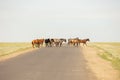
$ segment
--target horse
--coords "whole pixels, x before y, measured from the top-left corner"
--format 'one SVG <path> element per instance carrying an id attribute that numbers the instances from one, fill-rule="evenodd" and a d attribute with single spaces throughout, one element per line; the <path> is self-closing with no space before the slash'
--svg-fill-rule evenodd
<path id="1" fill-rule="evenodd" d="M 87 44 L 87 41 L 91 41 L 90 40 L 89 38 L 85 39 L 79 39 L 79 44 L 82 43 L 84 43 L 82 44 L 87 46 L 86 42 Z"/>
<path id="2" fill-rule="evenodd" d="M 62 46 L 63 42 L 66 42 L 66 39 L 62 38 L 61 37 L 60 41 L 59 45 L 60 43 L 60 48 Z"/>
<path id="3" fill-rule="evenodd" d="M 79 44 L 79 38 L 75 38 L 71 39 L 68 39 L 68 45 L 78 46 Z"/>
<path id="4" fill-rule="evenodd" d="M 66 41 L 66 39 L 62 38 L 58 39 L 52 39 L 54 40 L 54 44 L 57 48 L 58 46 L 61 47 L 64 41 L 65 43 Z"/>
<path id="5" fill-rule="evenodd" d="M 52 47 L 52 45 L 54 41 L 53 39 L 48 39 L 50 38 L 46 39 L 45 40 L 46 47 Z"/>
<path id="6" fill-rule="evenodd" d="M 32 46 L 33 48 L 38 47 L 38 48 L 43 45 L 44 39 L 34 39 L 36 40 L 32 40 Z"/>

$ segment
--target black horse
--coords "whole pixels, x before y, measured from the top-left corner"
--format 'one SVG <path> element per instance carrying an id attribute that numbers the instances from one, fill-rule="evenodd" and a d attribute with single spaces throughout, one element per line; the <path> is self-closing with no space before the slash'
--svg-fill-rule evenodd
<path id="1" fill-rule="evenodd" d="M 52 47 L 52 45 L 54 41 L 55 40 L 51 39 L 47 38 L 49 39 L 45 39 L 45 43 L 46 47 Z"/>

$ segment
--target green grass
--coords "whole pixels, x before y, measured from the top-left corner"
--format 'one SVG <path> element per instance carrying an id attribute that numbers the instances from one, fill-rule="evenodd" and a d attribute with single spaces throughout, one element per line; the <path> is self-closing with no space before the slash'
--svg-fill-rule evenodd
<path id="1" fill-rule="evenodd" d="M 0 43 L 0 57 L 3 56 L 8 55 L 13 53 L 18 52 L 32 48 L 30 43 Z"/>
<path id="2" fill-rule="evenodd" d="M 98 55 L 104 59 L 110 61 L 112 63 L 113 67 L 117 69 L 118 70 L 120 70 L 120 42 L 113 42 L 115 43 L 111 42 L 112 43 L 108 42 L 109 43 L 105 42 L 107 43 L 102 42 L 100 43 L 91 43 L 91 47 L 94 47 L 98 49 Z"/>

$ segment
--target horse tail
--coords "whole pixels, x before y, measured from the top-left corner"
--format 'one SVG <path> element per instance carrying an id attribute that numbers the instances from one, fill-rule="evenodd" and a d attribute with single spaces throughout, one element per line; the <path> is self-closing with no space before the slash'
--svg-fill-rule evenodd
<path id="1" fill-rule="evenodd" d="M 32 46 L 34 49 L 34 42 L 32 40 L 31 44 L 32 42 Z"/>

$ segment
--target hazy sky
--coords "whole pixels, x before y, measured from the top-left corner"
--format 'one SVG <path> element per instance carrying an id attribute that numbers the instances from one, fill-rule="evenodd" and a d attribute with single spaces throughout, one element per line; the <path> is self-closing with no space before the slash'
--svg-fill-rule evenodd
<path id="1" fill-rule="evenodd" d="M 4 42 L 2 41 L 9 42 L 23 42 L 30 41 L 37 38 L 64 38 L 73 38 L 77 37 L 82 38 L 90 38 L 91 42 L 98 41 L 119 41 L 120 43 L 120 0 L 0 0 L 0 42 Z"/>

